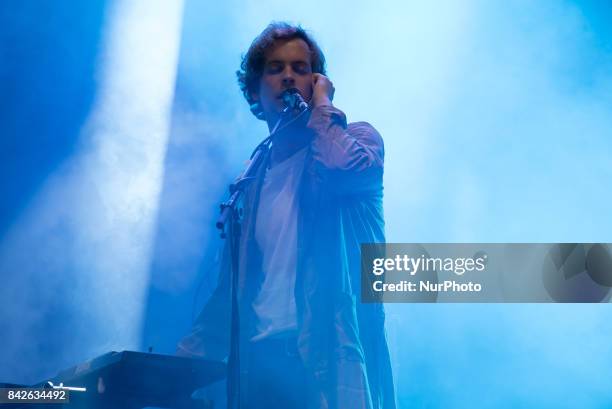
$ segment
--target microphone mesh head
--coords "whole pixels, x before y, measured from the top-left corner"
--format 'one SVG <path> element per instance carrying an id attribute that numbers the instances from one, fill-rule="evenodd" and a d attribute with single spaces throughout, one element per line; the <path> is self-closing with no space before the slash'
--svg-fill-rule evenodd
<path id="1" fill-rule="evenodd" d="M 283 100 L 285 107 L 295 110 L 301 108 L 301 105 L 304 100 L 298 89 L 294 88 L 286 89 L 281 96 Z"/>

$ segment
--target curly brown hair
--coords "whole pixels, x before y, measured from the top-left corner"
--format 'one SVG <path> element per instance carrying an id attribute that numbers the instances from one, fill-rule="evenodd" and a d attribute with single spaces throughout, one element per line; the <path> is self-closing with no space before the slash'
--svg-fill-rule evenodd
<path id="1" fill-rule="evenodd" d="M 325 58 L 323 53 L 314 39 L 299 25 L 295 26 L 285 22 L 273 22 L 264 29 L 260 35 L 255 38 L 247 52 L 242 58 L 240 70 L 236 71 L 239 86 L 245 98 L 249 104 L 252 112 L 258 119 L 264 119 L 260 104 L 253 100 L 252 93 L 257 92 L 259 87 L 259 82 L 263 73 L 265 62 L 265 53 L 279 40 L 301 39 L 308 45 L 311 55 L 311 64 L 313 73 L 319 73 L 325 75 Z"/>

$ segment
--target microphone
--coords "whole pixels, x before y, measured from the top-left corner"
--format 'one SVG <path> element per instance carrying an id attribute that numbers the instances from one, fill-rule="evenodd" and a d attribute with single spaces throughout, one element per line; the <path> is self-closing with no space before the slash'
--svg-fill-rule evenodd
<path id="1" fill-rule="evenodd" d="M 285 91 L 280 95 L 286 107 L 290 110 L 297 110 L 302 112 L 308 109 L 308 104 L 304 100 L 302 96 L 296 88 L 290 88 Z"/>

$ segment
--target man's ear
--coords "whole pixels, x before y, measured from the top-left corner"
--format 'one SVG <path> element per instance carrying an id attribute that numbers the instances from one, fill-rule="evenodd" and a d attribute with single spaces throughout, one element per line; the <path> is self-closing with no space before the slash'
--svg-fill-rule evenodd
<path id="1" fill-rule="evenodd" d="M 262 107 L 260 102 L 259 93 L 257 92 L 252 92 L 251 91 L 250 96 L 252 100 L 250 107 L 251 112 L 259 119 L 261 120 L 265 120 L 265 115 L 263 111 L 263 107 Z"/>

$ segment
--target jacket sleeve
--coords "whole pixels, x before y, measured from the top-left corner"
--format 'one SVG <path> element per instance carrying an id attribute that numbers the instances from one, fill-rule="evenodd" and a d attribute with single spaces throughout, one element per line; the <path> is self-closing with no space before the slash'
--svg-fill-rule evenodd
<path id="1" fill-rule="evenodd" d="M 321 177 L 322 181 L 332 187 L 332 191 L 344 194 L 372 192 L 380 191 L 382 183 L 384 156 L 384 147 L 382 137 L 368 122 L 358 122 L 347 125 L 346 118 L 343 112 L 332 106 L 319 106 L 314 109 L 307 126 L 315 133 L 311 146 L 315 170 Z"/>

